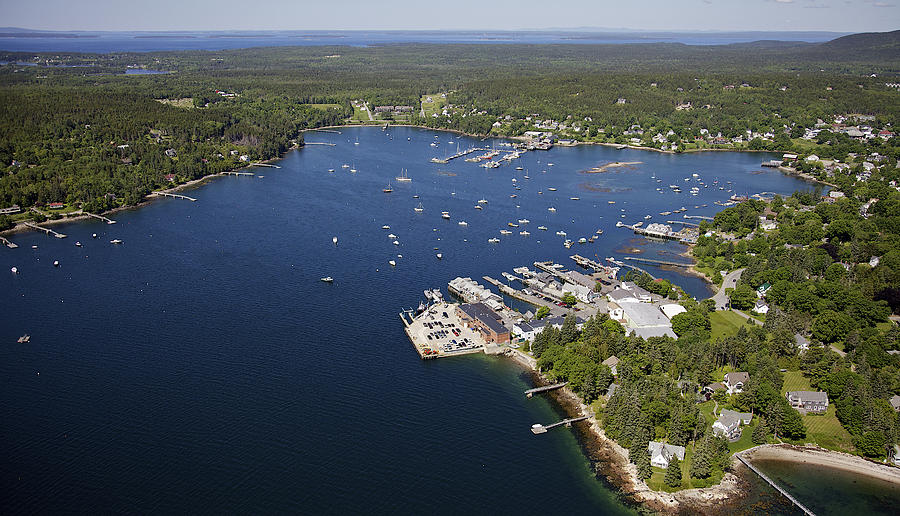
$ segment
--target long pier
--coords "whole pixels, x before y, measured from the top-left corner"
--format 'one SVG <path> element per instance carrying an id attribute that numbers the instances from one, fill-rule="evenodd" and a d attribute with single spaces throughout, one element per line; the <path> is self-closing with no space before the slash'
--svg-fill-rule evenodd
<path id="1" fill-rule="evenodd" d="M 543 425 L 537 424 L 531 427 L 531 431 L 536 435 L 545 433 L 551 429 L 562 425 L 571 426 L 572 423 L 588 419 L 590 416 L 580 416 L 580 417 L 564 419 L 564 420 L 548 425 Z"/>
<path id="2" fill-rule="evenodd" d="M 5 245 L 10 249 L 14 249 L 18 247 L 18 245 L 3 237 L 0 237 L 0 243 L 4 244 Z"/>
<path id="3" fill-rule="evenodd" d="M 30 228 L 42 231 L 49 235 L 55 236 L 57 238 L 66 238 L 67 235 L 59 233 L 51 229 L 39 226 L 30 222 L 25 221 L 27 222 L 23 222 L 24 225 Z"/>
<path id="4" fill-rule="evenodd" d="M 815 516 L 815 514 L 790 494 L 778 485 L 766 475 L 754 466 L 739 453 L 734 455 L 746 466 L 758 475 L 781 494 L 788 499 L 809 516 Z"/>
<path id="5" fill-rule="evenodd" d="M 531 398 L 535 394 L 537 394 L 560 388 L 566 386 L 568 382 L 561 382 L 561 383 L 529 389 L 523 392 L 527 398 Z"/>
<path id="6" fill-rule="evenodd" d="M 252 163 L 248 166 L 265 167 L 280 169 L 281 167 L 277 165 L 266 163 Z"/>
<path id="7" fill-rule="evenodd" d="M 304 142 L 304 146 L 309 145 L 318 145 L 331 146 L 335 146 L 337 145 L 333 143 L 323 142 Z"/>
<path id="8" fill-rule="evenodd" d="M 681 224 L 687 226 L 695 227 L 699 227 L 699 224 L 692 223 L 683 221 L 673 220 L 667 220 L 666 223 L 673 224 Z"/>
<path id="9" fill-rule="evenodd" d="M 116 221 L 103 216 L 88 212 L 83 213 L 91 217 L 96 218 L 105 222 L 108 224 L 114 224 L 117 222 Z"/>
<path id="10" fill-rule="evenodd" d="M 698 219 L 712 221 L 715 219 L 712 217 L 706 216 L 692 215 L 694 216 L 688 215 L 684 215 L 683 218 L 688 219 Z"/>
<path id="11" fill-rule="evenodd" d="M 194 202 L 198 200 L 188 196 L 166 192 L 159 191 L 157 192 L 151 192 L 156 195 L 169 197 L 183 199 L 188 200 Z"/>
<path id="12" fill-rule="evenodd" d="M 664 265 L 682 267 L 690 267 L 693 265 L 689 263 L 674 262 L 670 261 L 658 260 L 636 257 L 626 257 L 623 259 L 627 260 L 634 261 L 656 265 Z"/>
<path id="13" fill-rule="evenodd" d="M 560 279 L 564 279 L 564 275 L 562 273 L 560 269 L 550 266 L 555 264 L 551 261 L 542 262 L 535 261 L 533 264 L 536 268 L 551 275 Z"/>
<path id="14" fill-rule="evenodd" d="M 458 152 L 450 156 L 443 158 L 433 158 L 431 162 L 440 163 L 446 163 L 452 160 L 469 154 L 478 151 L 486 151 L 491 149 L 487 149 L 474 147 L 469 149 Z"/>
<path id="15" fill-rule="evenodd" d="M 253 176 L 256 175 L 252 172 L 244 172 L 230 171 L 226 171 L 221 173 L 222 175 L 243 176 Z"/>

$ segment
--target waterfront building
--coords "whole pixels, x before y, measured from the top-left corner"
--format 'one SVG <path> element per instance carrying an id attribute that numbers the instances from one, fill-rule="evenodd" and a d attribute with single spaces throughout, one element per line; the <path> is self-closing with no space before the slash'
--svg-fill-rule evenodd
<path id="1" fill-rule="evenodd" d="M 674 316 L 687 311 L 683 306 L 673 303 L 662 305 L 661 304 L 660 309 L 665 315 L 665 316 L 671 320 Z"/>
<path id="2" fill-rule="evenodd" d="M 629 334 L 633 334 L 645 338 L 657 336 L 668 336 L 673 338 L 677 338 L 672 329 L 670 321 L 658 307 L 644 303 L 627 302 L 619 304 L 620 310 L 616 312 L 616 315 L 620 315 Z"/>
<path id="3" fill-rule="evenodd" d="M 479 302 L 477 303 L 468 303 L 457 306 L 457 315 L 462 323 L 469 326 L 474 330 L 480 333 L 486 342 L 498 344 L 509 343 L 510 339 L 510 331 L 500 323 L 500 316 L 484 303 Z"/>
<path id="4" fill-rule="evenodd" d="M 686 451 L 684 447 L 654 441 L 650 441 L 648 445 L 648 451 L 651 457 L 651 465 L 657 467 L 664 469 L 668 467 L 672 458 L 677 456 L 680 461 L 684 461 Z"/>

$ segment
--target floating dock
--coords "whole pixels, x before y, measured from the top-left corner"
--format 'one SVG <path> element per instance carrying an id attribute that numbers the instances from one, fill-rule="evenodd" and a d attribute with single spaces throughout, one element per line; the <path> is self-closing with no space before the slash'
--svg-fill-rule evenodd
<path id="1" fill-rule="evenodd" d="M 175 198 L 188 200 L 194 202 L 198 200 L 188 196 L 166 192 L 160 192 L 151 192 L 155 195 Z"/>
<path id="2" fill-rule="evenodd" d="M 42 231 L 46 233 L 47 235 L 51 235 L 57 238 L 66 238 L 67 235 L 59 233 L 51 229 L 42 227 L 37 225 L 30 222 L 23 222 L 24 225 L 30 228 Z"/>
<path id="3" fill-rule="evenodd" d="M 569 427 L 573 423 L 588 419 L 590 416 L 580 416 L 580 417 L 564 419 L 564 420 L 548 425 L 535 424 L 531 428 L 532 433 L 536 435 L 545 433 L 549 430 L 556 427 L 564 425 Z"/>
<path id="4" fill-rule="evenodd" d="M 779 486 L 765 474 L 759 470 L 748 461 L 739 453 L 734 455 L 746 466 L 758 475 L 781 494 L 788 499 L 809 516 L 815 516 L 815 514 L 801 503 L 789 493 Z"/>
<path id="5" fill-rule="evenodd" d="M 18 245 L 3 237 L 0 237 L 0 243 L 4 244 L 5 245 L 10 249 L 14 249 L 18 247 Z"/>
<path id="6" fill-rule="evenodd" d="M 567 385 L 568 382 L 555 383 L 556 384 L 529 389 L 523 392 L 527 398 L 531 398 L 535 394 L 537 394 L 561 388 Z"/>

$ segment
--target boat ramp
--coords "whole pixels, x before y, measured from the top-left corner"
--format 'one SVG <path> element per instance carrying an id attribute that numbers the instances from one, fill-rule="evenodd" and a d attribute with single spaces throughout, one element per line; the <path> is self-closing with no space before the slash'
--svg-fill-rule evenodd
<path id="1" fill-rule="evenodd" d="M 529 389 L 523 392 L 527 398 L 531 398 L 535 394 L 537 394 L 561 388 L 567 385 L 568 381 L 554 384 L 535 388 Z"/>
<path id="2" fill-rule="evenodd" d="M 46 233 L 47 235 L 51 235 L 57 238 L 66 238 L 67 235 L 59 233 L 51 229 L 39 226 L 36 224 L 29 222 L 23 222 L 24 225 L 30 228 L 42 231 Z"/>
<path id="3" fill-rule="evenodd" d="M 151 193 L 158 196 L 162 196 L 188 200 L 194 202 L 198 200 L 188 196 L 166 192 L 159 191 L 157 192 L 153 192 Z"/>
<path id="4" fill-rule="evenodd" d="M 753 465 L 742 456 L 742 453 L 738 453 L 734 456 L 741 461 L 746 466 L 758 475 L 765 481 L 809 516 L 815 516 L 813 512 L 806 507 L 800 502 Z"/>
<path id="5" fill-rule="evenodd" d="M 88 212 L 84 212 L 85 214 L 89 216 L 105 222 L 108 224 L 116 224 L 116 221 L 100 215 Z"/>

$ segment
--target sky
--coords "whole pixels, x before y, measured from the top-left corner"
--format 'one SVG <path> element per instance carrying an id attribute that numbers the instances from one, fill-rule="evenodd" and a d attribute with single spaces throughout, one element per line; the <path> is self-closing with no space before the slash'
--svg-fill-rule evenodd
<path id="1" fill-rule="evenodd" d="M 593 28 L 665 31 L 742 31 L 746 30 L 864 32 L 900 30 L 900 0 L 523 0 L 454 0 L 450 1 L 392 0 L 0 0 L 0 25 L 43 30 L 336 30 L 503 30 L 589 27 Z"/>

